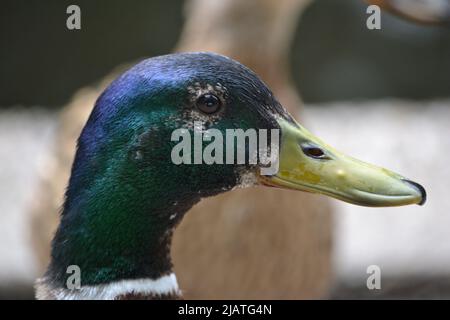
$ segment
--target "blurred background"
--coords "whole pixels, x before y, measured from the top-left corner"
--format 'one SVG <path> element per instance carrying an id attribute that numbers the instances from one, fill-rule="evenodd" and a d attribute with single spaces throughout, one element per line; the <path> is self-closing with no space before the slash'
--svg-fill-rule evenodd
<path id="1" fill-rule="evenodd" d="M 273 289 L 272 298 L 297 297 L 335 298 L 450 298 L 450 199 L 447 195 L 450 173 L 450 27 L 443 25 L 425 24 L 399 17 L 385 11 L 381 14 L 381 30 L 368 30 L 366 26 L 368 4 L 359 0 L 319 0 L 249 1 L 244 4 L 233 1 L 125 1 L 112 0 L 80 1 L 4 0 L 0 14 L 0 179 L 0 298 L 33 298 L 33 282 L 42 272 L 47 241 L 57 217 L 56 207 L 63 201 L 54 191 L 66 183 L 66 174 L 57 175 L 59 166 L 70 166 L 70 157 L 60 150 L 66 142 L 72 147 L 78 131 L 66 132 L 73 119 L 83 119 L 100 91 L 115 75 L 117 68 L 144 58 L 181 50 L 213 50 L 232 56 L 255 69 L 286 103 L 291 112 L 298 112 L 303 123 L 316 134 L 339 149 L 367 161 L 387 167 L 423 184 L 430 198 L 425 206 L 378 209 L 358 207 L 330 200 L 331 227 L 325 231 L 332 244 L 321 254 L 329 256 L 330 267 L 316 281 L 325 283 L 319 291 L 305 295 L 301 284 L 288 297 Z M 82 30 L 72 32 L 66 28 L 66 7 L 76 3 L 82 11 Z M 379 265 L 382 273 L 382 290 L 368 290 L 366 285 L 368 265 Z M 243 32 L 247 24 L 252 33 Z M 249 35 L 251 41 L 240 41 Z"/>

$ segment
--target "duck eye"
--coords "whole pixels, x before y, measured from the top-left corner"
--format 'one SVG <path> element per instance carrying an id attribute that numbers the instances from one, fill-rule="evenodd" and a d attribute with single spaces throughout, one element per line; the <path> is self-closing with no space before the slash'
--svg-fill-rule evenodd
<path id="1" fill-rule="evenodd" d="M 215 113 L 216 112 L 220 109 L 221 103 L 220 99 L 216 96 L 212 94 L 204 94 L 197 99 L 196 105 L 198 109 L 204 113 L 209 114 Z"/>
<path id="2" fill-rule="evenodd" d="M 301 146 L 303 153 L 309 157 L 317 159 L 329 159 L 329 158 L 324 152 L 322 149 L 316 146 L 308 145 L 303 145 Z"/>

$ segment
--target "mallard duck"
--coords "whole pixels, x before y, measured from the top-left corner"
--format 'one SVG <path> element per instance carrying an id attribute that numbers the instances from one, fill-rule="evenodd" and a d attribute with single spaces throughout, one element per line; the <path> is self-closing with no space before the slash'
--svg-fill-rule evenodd
<path id="1" fill-rule="evenodd" d="M 240 187 L 260 185 L 319 193 L 355 204 L 369 206 L 392 206 L 425 203 L 426 195 L 422 186 L 390 171 L 347 157 L 318 139 L 294 120 L 255 73 L 241 64 L 227 57 L 212 53 L 180 53 L 151 58 L 138 64 L 117 78 L 100 96 L 80 136 L 58 228 L 52 243 L 51 261 L 44 276 L 37 281 L 37 299 L 173 299 L 181 297 L 171 261 L 170 248 L 173 231 L 188 210 L 202 198 L 209 197 Z M 267 175 L 262 174 L 263 165 L 246 163 L 237 164 L 175 164 L 171 157 L 175 144 L 172 135 L 175 130 L 182 129 L 190 133 L 195 132 L 195 121 L 200 121 L 206 126 L 200 130 L 215 129 L 223 133 L 228 129 L 279 130 L 280 138 L 277 171 Z M 70 266 L 77 266 L 80 271 L 81 288 L 69 289 L 67 283 Z"/>
<path id="2" fill-rule="evenodd" d="M 244 188 L 203 199 L 191 209 L 177 228 L 173 238 L 172 255 L 179 284 L 184 290 L 184 297 L 190 299 L 281 299 L 313 299 L 322 298 L 327 294 L 332 283 L 332 218 L 333 208 L 329 199 L 305 193 L 298 193 L 287 190 L 263 188 Z M 218 6 L 216 2 L 207 0 L 186 1 L 186 19 L 182 34 L 174 51 L 211 51 L 221 53 L 237 60 L 253 69 L 272 90 L 284 107 L 297 118 L 302 111 L 302 104 L 293 84 L 289 79 L 289 48 L 295 31 L 297 17 L 301 14 L 309 1 L 305 0 L 224 1 Z M 32 205 L 32 224 L 30 228 L 33 250 L 38 262 L 39 275 L 47 267 L 50 257 L 50 243 L 58 224 L 58 213 L 69 176 L 77 139 L 95 103 L 96 99 L 110 82 L 123 71 L 121 66 L 100 80 L 99 85 L 83 86 L 62 110 L 54 147 L 42 172 L 41 185 Z M 273 211 L 282 212 L 273 220 Z M 256 267 L 259 274 L 253 273 Z M 299 119 L 305 122 L 301 114 Z"/>
<path id="3" fill-rule="evenodd" d="M 176 231 L 173 241 L 172 255 L 178 280 L 186 298 L 293 299 L 306 299 L 323 298 L 328 292 L 333 280 L 332 265 L 333 230 L 332 215 L 334 209 L 329 200 L 310 194 L 264 188 L 247 188 L 234 190 L 214 197 L 206 198 L 192 208 Z M 268 84 L 283 106 L 304 124 L 300 98 L 290 80 L 289 51 L 298 18 L 313 0 L 303 0 L 225 1 L 220 4 L 207 0 L 187 0 L 186 20 L 181 37 L 175 51 L 212 51 L 227 55 L 249 66 Z M 58 224 L 58 211 L 69 175 L 77 138 L 92 109 L 96 99 L 105 88 L 122 70 L 121 66 L 103 78 L 98 85 L 83 86 L 62 110 L 54 147 L 42 172 L 39 192 L 34 198 L 31 207 L 32 223 L 30 227 L 34 255 L 37 259 L 39 270 L 44 270 L 49 262 L 50 241 Z M 273 219 L 273 210 L 284 213 Z M 258 267 L 258 274 L 252 272 Z M 381 2 L 369 1 L 376 4 Z M 227 277 L 222 276 L 226 271 Z"/>

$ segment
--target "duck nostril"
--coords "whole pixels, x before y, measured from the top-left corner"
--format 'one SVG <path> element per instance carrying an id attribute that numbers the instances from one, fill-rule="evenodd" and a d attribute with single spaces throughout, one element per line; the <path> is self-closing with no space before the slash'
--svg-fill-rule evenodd
<path id="1" fill-rule="evenodd" d="M 327 157 L 322 149 L 316 146 L 308 145 L 301 145 L 302 150 L 304 154 L 310 157 L 317 159 L 326 159 L 329 157 Z"/>
<path id="2" fill-rule="evenodd" d="M 427 200 L 427 196 L 425 188 L 421 185 L 413 181 L 405 179 L 403 179 L 403 181 L 413 186 L 417 189 L 418 189 L 421 194 L 421 201 L 417 204 L 421 205 L 425 204 L 426 200 Z"/>

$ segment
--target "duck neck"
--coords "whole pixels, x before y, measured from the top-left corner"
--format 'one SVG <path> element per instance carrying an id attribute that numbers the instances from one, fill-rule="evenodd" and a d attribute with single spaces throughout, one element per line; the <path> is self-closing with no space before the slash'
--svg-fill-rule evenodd
<path id="1" fill-rule="evenodd" d="M 60 223 L 52 244 L 52 259 L 44 280 L 45 284 L 61 297 L 100 299 L 132 299 L 173 298 L 179 295 L 178 286 L 173 271 L 170 250 L 173 231 L 187 210 L 197 201 L 187 196 L 185 201 L 178 201 L 174 196 L 161 194 L 158 190 L 158 186 L 166 185 L 156 179 L 153 184 L 153 190 L 144 187 L 141 191 L 138 186 L 131 187 L 122 181 L 108 180 L 104 175 L 100 183 L 93 183 L 81 192 L 73 192 L 73 187 L 78 182 L 71 180 Z M 68 283 L 73 280 L 72 265 L 80 270 L 81 290 L 68 290 Z"/>

